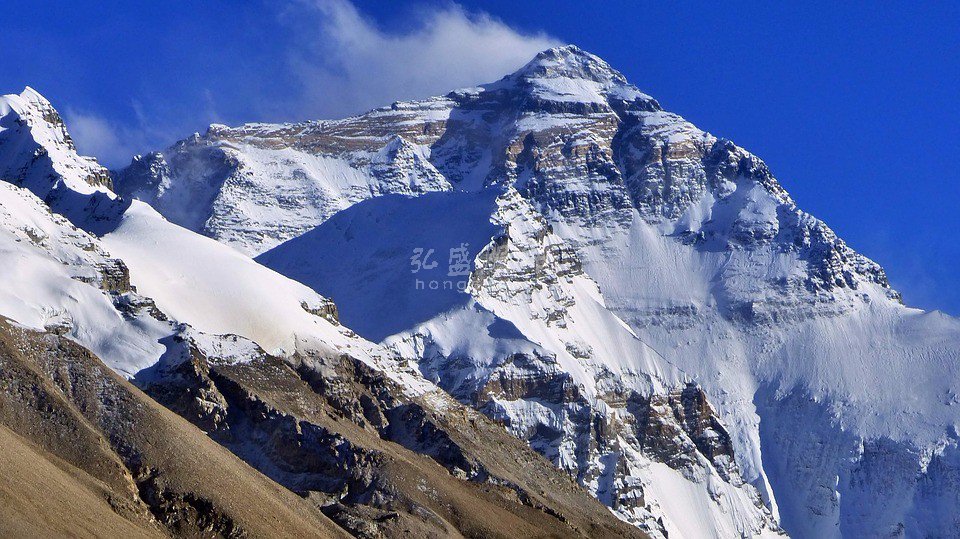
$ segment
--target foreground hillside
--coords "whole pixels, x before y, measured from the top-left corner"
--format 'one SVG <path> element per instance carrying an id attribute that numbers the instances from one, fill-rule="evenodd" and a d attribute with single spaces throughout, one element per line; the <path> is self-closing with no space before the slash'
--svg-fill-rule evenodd
<path id="1" fill-rule="evenodd" d="M 0 323 L 0 436 L 5 440 L 0 489 L 4 502 L 0 511 L 0 530 L 4 535 L 163 536 L 172 533 L 179 535 L 270 535 L 339 537 L 347 535 L 307 502 L 263 476 L 182 419 L 152 400 L 104 365 L 92 353 L 62 336 L 29 330 L 3 318 Z"/>

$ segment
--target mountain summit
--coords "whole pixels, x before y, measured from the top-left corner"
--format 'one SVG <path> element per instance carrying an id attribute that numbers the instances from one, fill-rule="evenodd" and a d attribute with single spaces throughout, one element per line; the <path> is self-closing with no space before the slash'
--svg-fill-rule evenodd
<path id="1" fill-rule="evenodd" d="M 44 199 L 62 186 L 67 189 L 86 194 L 95 190 L 108 191 L 112 186 L 108 172 L 93 159 L 78 156 L 73 142 L 59 114 L 47 100 L 32 88 L 26 87 L 22 93 L 2 96 L 0 100 L 0 116 L 4 120 L 0 125 L 0 144 L 3 148 L 4 161 L 0 161 L 0 177 L 29 188 Z"/>
<path id="2" fill-rule="evenodd" d="M 489 92 L 501 89 L 519 91 L 527 98 L 535 102 L 600 106 L 609 106 L 616 110 L 622 110 L 628 107 L 656 110 L 661 108 L 655 100 L 628 83 L 625 77 L 600 58 L 571 45 L 545 50 L 522 68 L 497 83 L 484 86 Z M 557 105 L 546 105 L 545 110 L 560 111 Z"/>
<path id="3" fill-rule="evenodd" d="M 534 59 L 512 74 L 507 76 L 504 80 L 515 81 L 521 80 L 530 81 L 556 79 L 565 79 L 569 81 L 577 81 L 592 82 L 607 88 L 629 85 L 626 78 L 602 59 L 581 49 L 574 45 L 567 45 L 546 50 L 538 54 Z"/>

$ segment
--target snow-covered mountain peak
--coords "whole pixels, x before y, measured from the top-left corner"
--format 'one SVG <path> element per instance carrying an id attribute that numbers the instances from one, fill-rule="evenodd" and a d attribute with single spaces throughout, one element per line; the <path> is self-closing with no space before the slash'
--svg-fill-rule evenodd
<path id="1" fill-rule="evenodd" d="M 545 50 L 539 53 L 529 62 L 509 77 L 533 79 L 540 78 L 564 78 L 589 80 L 600 83 L 627 84 L 626 78 L 602 59 L 581 49 L 575 45 L 570 44 Z"/>
<path id="2" fill-rule="evenodd" d="M 38 196 L 45 199 L 63 186 L 72 191 L 83 194 L 101 192 L 111 195 L 112 184 L 108 171 L 93 158 L 79 156 L 72 140 L 61 117 L 48 100 L 32 88 L 26 87 L 21 94 L 0 95 L 0 178 L 30 189 Z"/>
<path id="3" fill-rule="evenodd" d="M 604 60 L 573 45 L 567 45 L 549 49 L 538 53 L 535 58 L 517 71 L 498 82 L 482 87 L 489 90 L 517 88 L 535 98 L 549 102 L 593 104 L 608 104 L 641 102 L 646 109 L 660 109 L 659 104 L 652 98 L 631 85 L 623 75 Z"/>
<path id="4" fill-rule="evenodd" d="M 41 118 L 49 123 L 58 125 L 58 133 L 66 142 L 70 143 L 70 139 L 59 115 L 48 100 L 32 87 L 26 86 L 20 94 L 11 94 L 3 95 L 0 102 L 0 114 L 6 115 L 10 111 L 15 112 L 29 122 L 31 117 L 38 112 Z"/>

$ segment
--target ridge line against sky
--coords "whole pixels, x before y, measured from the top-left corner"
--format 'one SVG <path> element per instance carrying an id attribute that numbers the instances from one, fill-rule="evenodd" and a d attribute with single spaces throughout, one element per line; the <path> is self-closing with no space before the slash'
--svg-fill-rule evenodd
<path id="1" fill-rule="evenodd" d="M 960 83 L 960 60 L 951 51 L 960 50 L 960 5 L 888 3 L 879 10 L 817 1 L 800 6 L 773 6 L 760 2 L 721 6 L 697 2 L 680 5 L 615 1 L 587 6 L 571 0 L 536 2 L 420 0 L 401 4 L 368 0 L 218 1 L 178 5 L 10 0 L 0 30 L 0 93 L 19 92 L 26 84 L 37 88 L 62 111 L 79 148 L 115 168 L 124 165 L 132 154 L 161 148 L 212 123 L 272 122 L 341 117 L 398 100 L 441 94 L 458 87 L 494 81 L 525 63 L 538 51 L 568 41 L 602 57 L 640 88 L 705 130 L 733 141 L 763 158 L 802 208 L 824 220 L 853 247 L 883 264 L 908 304 L 960 314 L 960 244 L 954 237 L 960 226 L 960 187 L 955 140 L 960 139 L 960 108 L 954 94 Z"/>

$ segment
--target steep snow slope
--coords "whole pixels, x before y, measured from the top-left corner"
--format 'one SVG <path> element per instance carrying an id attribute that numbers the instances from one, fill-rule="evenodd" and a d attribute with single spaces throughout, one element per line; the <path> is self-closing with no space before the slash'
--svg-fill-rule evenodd
<path id="1" fill-rule="evenodd" d="M 758 489 L 789 532 L 799 536 L 949 535 L 957 517 L 947 508 L 960 494 L 956 482 L 956 388 L 960 379 L 960 323 L 954 318 L 902 307 L 879 266 L 851 249 L 823 223 L 799 209 L 762 161 L 730 142 L 701 131 L 632 86 L 603 60 L 571 46 L 543 52 L 524 68 L 496 83 L 418 102 L 400 103 L 346 120 L 271 126 L 218 127 L 173 148 L 177 162 L 197 164 L 197 169 L 175 164 L 157 173 L 134 165 L 118 176 L 119 189 L 151 200 L 201 184 L 210 195 L 191 216 L 193 228 L 250 252 L 261 252 L 326 219 L 335 208 L 389 191 L 415 195 L 431 190 L 480 191 L 512 187 L 550 224 L 552 242 L 564 244 L 603 294 L 603 304 L 670 365 L 702 386 L 727 427 L 739 470 Z M 420 369 L 459 396 L 484 407 L 489 401 L 473 397 L 484 361 L 499 366 L 514 348 L 529 358 L 548 348 L 557 328 L 540 335 L 538 295 L 565 265 L 555 260 L 543 271 L 516 273 L 510 263 L 495 275 L 493 293 L 484 292 L 483 255 L 495 251 L 496 243 L 474 260 L 469 301 L 399 335 L 392 343 L 421 355 Z M 400 141 L 417 156 L 394 163 L 395 173 L 417 188 L 376 187 L 389 164 L 373 173 L 362 157 L 385 152 Z M 295 240 L 261 259 L 312 284 L 310 277 L 340 266 L 321 255 L 316 265 L 328 270 L 283 268 L 282 258 L 311 259 Z M 527 363 L 522 380 L 541 382 L 571 372 L 542 358 Z M 543 261 L 549 249 L 516 237 L 504 244 Z M 224 151 L 244 167 L 203 164 L 205 152 Z M 331 173 L 296 163 L 332 159 L 347 167 Z M 457 226 L 458 216 L 432 214 L 433 229 Z M 243 169 L 252 189 L 221 189 Z M 301 196 L 264 196 L 280 180 Z M 302 211 L 312 216 L 299 228 L 286 226 Z M 529 424 L 521 410 L 502 414 L 518 424 Z M 575 432 L 576 422 L 557 424 L 562 438 Z M 502 301 L 502 297 L 530 299 L 529 309 Z M 334 193 L 303 188 L 303 182 L 341 189 Z M 553 446 L 520 434 L 549 455 Z M 625 481 L 632 475 L 620 469 L 615 475 Z M 523 404 L 522 393 L 508 400 Z"/>
<path id="2" fill-rule="evenodd" d="M 156 362 L 165 349 L 158 341 L 174 332 L 169 324 L 150 315 L 149 310 L 135 308 L 144 301 L 131 291 L 124 264 L 104 251 L 96 239 L 73 226 L 62 217 L 52 214 L 46 206 L 29 191 L 0 181 L 0 257 L 3 261 L 3 282 L 0 288 L 0 314 L 31 328 L 67 334 L 103 358 L 109 358 L 111 367 L 128 376 Z"/>
<path id="3" fill-rule="evenodd" d="M 154 298 L 159 308 L 179 320 L 187 321 L 200 331 L 216 334 L 235 334 L 247 337 L 271 352 L 283 355 L 295 350 L 297 334 L 315 334 L 332 343 L 346 345 L 344 334 L 329 321 L 310 312 L 322 310 L 327 302 L 314 292 L 255 263 L 248 258 L 212 240 L 195 234 L 167 222 L 146 204 L 135 202 L 123 215 L 117 227 L 102 238 L 103 244 L 113 253 L 125 260 L 140 291 Z"/>
<path id="4" fill-rule="evenodd" d="M 364 201 L 338 213 L 323 225 L 258 258 L 260 262 L 310 287 L 337 302 L 340 319 L 345 325 L 374 340 L 380 340 L 430 319 L 437 314 L 462 305 L 469 296 L 465 293 L 472 258 L 494 235 L 497 229 L 489 220 L 496 205 L 494 192 L 472 193 L 437 192 L 414 198 L 397 195 L 388 195 Z M 450 249 L 465 246 L 467 267 L 462 275 L 448 276 Z M 435 215 L 456 216 L 452 220 L 434 219 Z M 415 261 L 415 249 L 420 249 L 422 253 Z M 329 261 L 318 265 L 317 260 Z"/>

